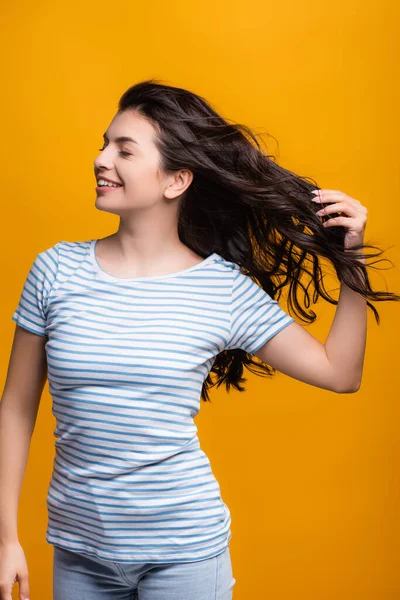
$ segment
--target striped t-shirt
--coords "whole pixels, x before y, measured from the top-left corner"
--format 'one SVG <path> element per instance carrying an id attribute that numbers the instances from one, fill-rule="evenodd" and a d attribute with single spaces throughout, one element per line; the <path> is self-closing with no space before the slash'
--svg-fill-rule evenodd
<path id="1" fill-rule="evenodd" d="M 98 264 L 95 252 L 96 240 L 75 242 L 62 241 L 37 254 L 24 283 L 19 303 L 12 317 L 17 324 L 36 334 L 48 337 L 45 347 L 47 357 L 49 389 L 56 421 L 54 466 L 47 494 L 48 521 L 45 540 L 50 544 L 117 562 L 186 562 L 207 559 L 224 551 L 231 539 L 231 518 L 206 454 L 201 448 L 194 419 L 199 412 L 201 389 L 217 355 L 225 349 L 240 348 L 251 354 L 294 320 L 258 285 L 236 265 L 215 252 L 194 266 L 171 274 L 120 279 L 107 273 Z"/>

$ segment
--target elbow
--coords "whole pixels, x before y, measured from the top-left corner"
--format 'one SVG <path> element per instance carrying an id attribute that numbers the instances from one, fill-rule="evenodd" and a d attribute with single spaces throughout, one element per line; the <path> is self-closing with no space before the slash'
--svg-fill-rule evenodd
<path id="1" fill-rule="evenodd" d="M 358 381 L 353 382 L 350 384 L 343 384 L 334 390 L 337 393 L 343 394 L 344 393 L 353 393 L 357 392 L 360 388 L 361 384 L 361 380 L 356 380 Z"/>

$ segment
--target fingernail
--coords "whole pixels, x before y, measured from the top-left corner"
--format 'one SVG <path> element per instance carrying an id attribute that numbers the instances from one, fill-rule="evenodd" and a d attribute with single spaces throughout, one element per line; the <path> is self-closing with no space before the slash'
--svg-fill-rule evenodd
<path id="1" fill-rule="evenodd" d="M 310 193 L 317 194 L 319 193 L 319 190 L 312 190 L 312 192 Z"/>

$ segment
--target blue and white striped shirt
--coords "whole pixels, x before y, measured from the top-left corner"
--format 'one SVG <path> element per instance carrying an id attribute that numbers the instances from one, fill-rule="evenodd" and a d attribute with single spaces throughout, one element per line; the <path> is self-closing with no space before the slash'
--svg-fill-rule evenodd
<path id="1" fill-rule="evenodd" d="M 26 278 L 17 308 L 12 317 L 17 324 L 36 334 L 48 337 L 45 347 L 47 358 L 49 387 L 56 421 L 54 466 L 47 497 L 48 519 L 46 541 L 50 544 L 117 562 L 187 562 L 207 559 L 220 553 L 229 545 L 231 518 L 207 456 L 201 448 L 194 419 L 199 412 L 201 389 L 217 355 L 225 349 L 241 348 L 252 353 L 294 320 L 259 286 L 235 264 L 215 252 L 191 268 L 165 275 L 128 278 L 119 278 L 106 273 L 98 264 L 95 253 L 96 240 L 73 242 L 61 241 L 37 255 Z"/>

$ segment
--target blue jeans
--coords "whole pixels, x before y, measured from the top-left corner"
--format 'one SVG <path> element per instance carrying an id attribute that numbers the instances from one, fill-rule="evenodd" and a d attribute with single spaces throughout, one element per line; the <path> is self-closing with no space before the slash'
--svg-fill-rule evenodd
<path id="1" fill-rule="evenodd" d="M 229 545 L 222 553 L 214 557 L 198 561 L 182 563 L 121 563 L 103 560 L 97 557 L 82 553 L 78 553 L 54 545 L 53 578 L 53 600 L 226 600 L 232 600 L 233 587 L 236 581 L 233 577 Z"/>

